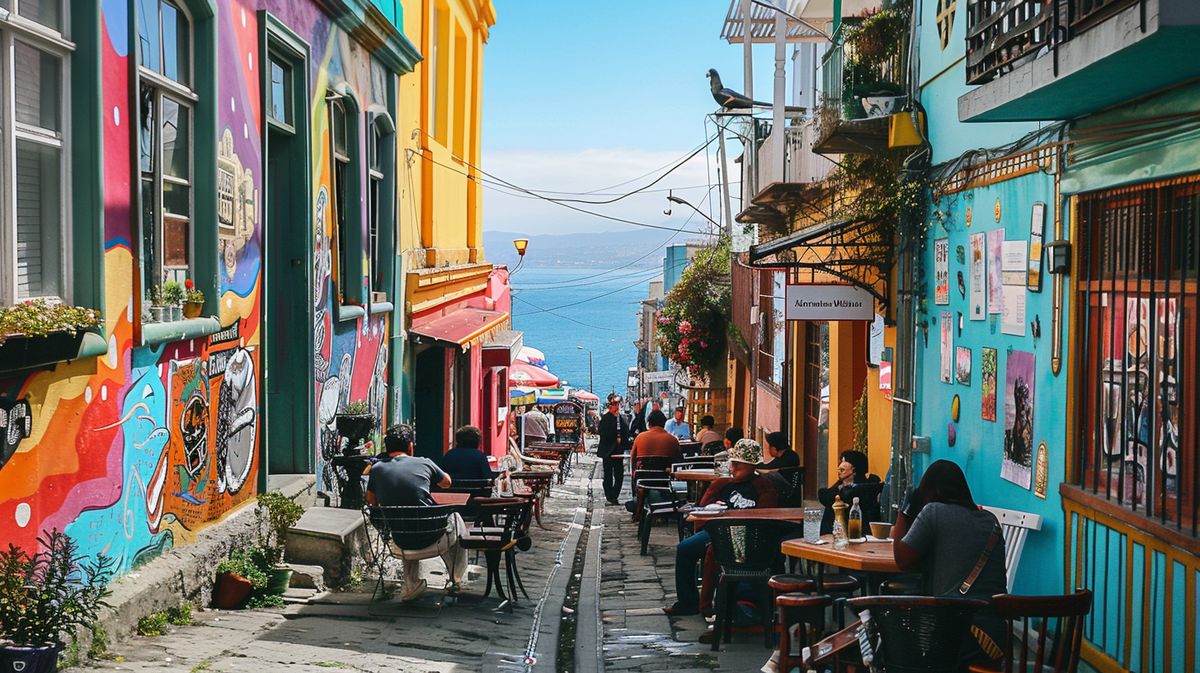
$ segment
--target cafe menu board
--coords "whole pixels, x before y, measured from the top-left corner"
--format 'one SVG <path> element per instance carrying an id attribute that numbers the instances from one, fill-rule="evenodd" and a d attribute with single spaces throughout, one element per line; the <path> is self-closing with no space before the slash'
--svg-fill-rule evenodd
<path id="1" fill-rule="evenodd" d="M 582 408 L 577 402 L 565 401 L 554 404 L 553 411 L 555 438 L 557 442 L 568 443 L 576 443 L 582 440 L 581 418 Z"/>

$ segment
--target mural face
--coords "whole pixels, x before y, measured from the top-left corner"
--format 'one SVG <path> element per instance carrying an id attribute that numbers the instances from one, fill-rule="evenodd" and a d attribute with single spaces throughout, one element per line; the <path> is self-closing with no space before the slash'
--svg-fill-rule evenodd
<path id="1" fill-rule="evenodd" d="M 31 548 L 42 528 L 62 528 L 77 540 L 83 553 L 112 555 L 123 572 L 195 537 L 198 532 L 254 497 L 262 466 L 262 324 L 264 192 L 259 10 L 268 10 L 310 45 L 309 78 L 313 212 L 314 286 L 283 291 L 313 298 L 317 443 L 312 450 L 321 458 L 319 478 L 324 478 L 324 461 L 337 448 L 332 416 L 350 400 L 368 400 L 374 413 L 382 417 L 387 399 L 387 316 L 337 321 L 331 264 L 334 240 L 325 91 L 344 82 L 355 92 L 359 109 L 388 104 L 388 73 L 313 4 L 280 0 L 216 0 L 216 15 L 195 25 L 196 30 L 216 32 L 218 61 L 215 85 L 196 87 L 201 96 L 214 96 L 217 129 L 214 137 L 195 141 L 213 143 L 217 156 L 215 193 L 194 195 L 196 199 L 214 199 L 217 214 L 218 294 L 210 299 L 223 328 L 214 335 L 157 345 L 143 345 L 137 319 L 135 191 L 130 178 L 134 152 L 127 123 L 139 117 L 130 105 L 132 40 L 128 2 L 103 0 L 101 16 L 104 206 L 104 334 L 109 347 L 106 354 L 0 379 L 0 540 Z M 368 156 L 361 137 L 359 156 Z"/>

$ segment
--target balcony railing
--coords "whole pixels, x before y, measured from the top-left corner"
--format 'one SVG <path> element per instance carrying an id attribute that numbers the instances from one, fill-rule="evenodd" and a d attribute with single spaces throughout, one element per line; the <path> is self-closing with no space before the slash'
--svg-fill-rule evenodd
<path id="1" fill-rule="evenodd" d="M 770 136 L 760 147 L 755 158 L 756 162 L 757 184 L 760 190 L 775 182 L 794 184 L 805 184 L 819 181 L 825 178 L 833 168 L 833 163 L 823 156 L 814 153 L 813 148 L 817 131 L 817 119 L 813 116 L 797 126 L 788 126 L 784 128 L 783 159 L 783 176 L 778 175 L 778 161 Z"/>
<path id="2" fill-rule="evenodd" d="M 1014 69 L 1020 63 L 1075 37 L 1123 9 L 1141 3 L 1146 0 L 970 0 L 967 9 L 968 24 L 966 54 L 967 85 L 983 84 Z"/>

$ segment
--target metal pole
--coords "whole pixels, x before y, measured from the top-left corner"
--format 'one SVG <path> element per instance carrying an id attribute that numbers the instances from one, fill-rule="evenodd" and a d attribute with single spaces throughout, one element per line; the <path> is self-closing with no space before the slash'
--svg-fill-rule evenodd
<path id="1" fill-rule="evenodd" d="M 753 22 L 751 11 L 752 0 L 741 0 L 741 9 L 743 28 L 744 74 L 743 90 L 748 98 L 754 100 L 753 87 L 752 31 Z"/>
<path id="2" fill-rule="evenodd" d="M 775 61 L 772 114 L 772 130 L 768 141 L 772 146 L 771 156 L 774 163 L 769 169 L 772 181 L 785 181 L 785 124 L 784 120 L 786 88 L 785 81 L 785 67 L 786 49 L 785 42 L 787 29 L 785 16 L 777 11 L 774 18 L 775 28 Z"/>
<path id="3" fill-rule="evenodd" d="M 589 349 L 589 392 L 595 393 L 593 370 L 593 353 Z"/>
<path id="4" fill-rule="evenodd" d="M 718 136 L 718 148 L 720 157 L 721 175 L 721 183 L 724 215 L 723 219 L 726 236 L 732 237 L 734 224 L 731 207 L 730 185 L 725 140 L 725 129 L 717 118 Z"/>

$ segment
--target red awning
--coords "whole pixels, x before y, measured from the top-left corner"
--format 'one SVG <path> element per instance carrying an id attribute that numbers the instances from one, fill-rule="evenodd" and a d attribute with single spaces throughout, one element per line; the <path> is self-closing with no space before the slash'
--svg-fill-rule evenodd
<path id="1" fill-rule="evenodd" d="M 554 387 L 559 385 L 559 378 L 546 370 L 522 361 L 516 361 L 509 366 L 509 381 L 514 385 L 533 387 Z"/>
<path id="2" fill-rule="evenodd" d="M 599 401 L 599 397 L 587 390 L 572 390 L 569 394 L 570 397 L 588 401 Z"/>
<path id="3" fill-rule="evenodd" d="M 443 316 L 414 319 L 410 329 L 411 333 L 462 346 L 508 321 L 509 313 L 470 308 L 462 308 Z"/>

